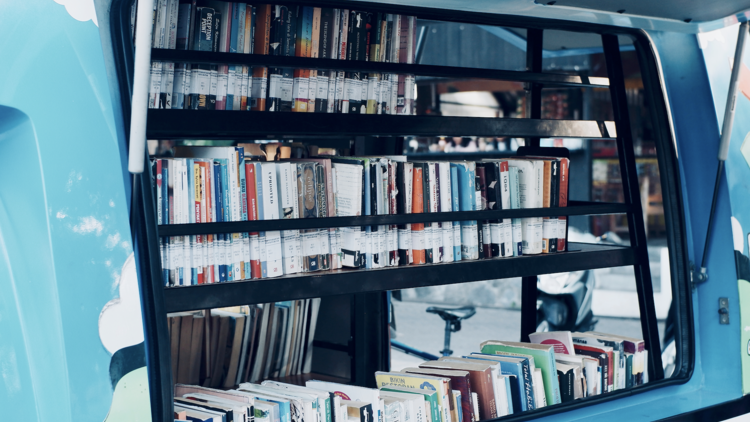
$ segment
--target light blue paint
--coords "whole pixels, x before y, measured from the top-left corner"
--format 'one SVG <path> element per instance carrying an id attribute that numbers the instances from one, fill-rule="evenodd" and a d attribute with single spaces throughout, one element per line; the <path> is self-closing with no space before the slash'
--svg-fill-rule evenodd
<path id="1" fill-rule="evenodd" d="M 4 82 L 0 94 L 0 181 L 0 349 L 0 374 L 10 373 L 18 382 L 0 381 L 0 409 L 7 420 L 74 421 L 103 421 L 113 398 L 109 375 L 110 355 L 99 340 L 98 318 L 104 304 L 118 295 L 115 284 L 119 271 L 132 250 L 126 194 L 121 165 L 120 149 L 124 144 L 122 132 L 116 125 L 98 28 L 91 22 L 78 22 L 67 13 L 65 7 L 50 0 L 3 2 L 0 30 L 0 52 L 0 79 Z M 15 357 L 15 363 L 3 358 Z"/>
<path id="2" fill-rule="evenodd" d="M 693 34 L 722 28 L 733 23 L 747 21 L 748 17 L 742 13 L 727 18 L 706 22 L 695 22 L 687 23 L 681 20 L 665 19 L 658 19 L 635 15 L 611 13 L 589 9 L 563 6 L 559 5 L 550 6 L 538 3 L 533 0 L 475 0 L 471 1 L 457 0 L 382 0 L 378 3 L 383 3 L 444 9 L 527 17 L 565 20 L 583 23 L 597 24 L 657 31 L 687 33 Z"/>
<path id="3" fill-rule="evenodd" d="M 726 165 L 726 176 L 731 200 L 733 204 L 732 214 L 740 223 L 744 231 L 743 238 L 750 230 L 750 198 L 748 194 L 750 190 L 750 167 L 739 150 L 745 137 L 750 131 L 750 120 L 746 117 L 750 115 L 750 100 L 739 91 L 737 98 L 735 119 L 730 141 L 730 147 Z M 706 67 L 711 83 L 712 94 L 714 99 L 717 122 L 723 121 L 727 97 L 731 69 L 730 64 L 733 59 L 738 32 L 738 25 L 717 31 L 721 34 L 720 38 L 711 37 L 702 51 L 705 58 Z M 744 66 L 750 66 L 750 55 L 746 46 L 743 61 Z M 747 255 L 748 251 L 747 245 L 743 245 L 743 253 Z"/>

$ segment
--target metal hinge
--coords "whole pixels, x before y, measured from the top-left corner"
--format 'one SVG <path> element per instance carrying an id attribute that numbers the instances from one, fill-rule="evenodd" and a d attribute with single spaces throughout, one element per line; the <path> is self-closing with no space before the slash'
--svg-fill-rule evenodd
<path id="1" fill-rule="evenodd" d="M 695 265 L 691 260 L 689 266 L 690 282 L 694 289 L 698 285 L 708 280 L 707 269 L 704 267 L 700 268 L 700 270 L 696 270 Z"/>
<path id="2" fill-rule="evenodd" d="M 719 315 L 719 320 L 720 324 L 725 325 L 729 325 L 729 313 L 728 309 L 729 303 L 728 298 L 722 296 L 719 300 L 719 307 L 718 311 Z"/>

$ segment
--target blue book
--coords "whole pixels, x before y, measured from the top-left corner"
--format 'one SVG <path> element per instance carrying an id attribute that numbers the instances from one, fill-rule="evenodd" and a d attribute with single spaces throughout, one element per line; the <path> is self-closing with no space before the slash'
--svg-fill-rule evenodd
<path id="1" fill-rule="evenodd" d="M 465 358 L 467 358 L 500 362 L 502 374 L 512 375 L 516 377 L 516 382 L 518 386 L 521 398 L 519 405 L 522 411 L 531 410 L 535 410 L 535 398 L 533 384 L 533 377 L 530 364 L 528 357 L 507 355 L 490 355 L 478 353 L 473 353 Z"/>
<path id="2" fill-rule="evenodd" d="M 216 201 L 216 222 L 224 222 L 224 209 L 225 207 L 223 195 L 223 185 L 221 175 L 221 164 L 218 160 L 214 160 L 214 189 Z M 215 248 L 214 255 L 217 262 L 215 265 L 216 270 L 218 273 L 216 280 L 220 282 L 226 281 L 225 269 L 221 258 L 224 244 L 224 234 L 220 233 L 215 235 Z"/>
<path id="3" fill-rule="evenodd" d="M 230 44 L 229 53 L 238 53 L 238 46 L 237 42 L 238 40 L 239 18 L 239 6 L 241 5 L 245 8 L 245 3 L 239 3 L 235 2 L 230 5 L 231 15 L 231 23 Z"/>
<path id="4" fill-rule="evenodd" d="M 451 175 L 451 186 L 452 208 L 455 211 L 460 210 L 458 184 L 458 169 L 456 164 L 451 163 L 450 169 Z M 454 261 L 461 261 L 461 240 L 460 221 L 453 221 L 453 235 Z"/>
<path id="5" fill-rule="evenodd" d="M 474 211 L 476 206 L 475 173 L 475 162 L 460 162 L 455 164 L 457 169 L 459 198 L 459 211 Z M 477 220 L 471 221 L 461 221 L 461 256 L 463 260 L 475 260 L 479 258 Z"/>

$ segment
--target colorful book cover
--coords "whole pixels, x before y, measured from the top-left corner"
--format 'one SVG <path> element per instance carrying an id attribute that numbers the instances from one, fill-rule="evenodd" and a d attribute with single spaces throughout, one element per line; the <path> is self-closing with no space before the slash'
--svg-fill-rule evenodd
<path id="1" fill-rule="evenodd" d="M 533 356 L 535 365 L 537 368 L 541 369 L 544 382 L 544 390 L 547 404 L 556 404 L 560 403 L 559 383 L 557 381 L 557 375 L 554 358 L 554 350 L 553 346 L 545 345 L 538 345 L 526 343 L 491 341 L 485 341 L 480 345 L 482 354 L 521 354 Z"/>
<path id="2" fill-rule="evenodd" d="M 451 422 L 451 409 L 450 398 L 452 395 L 451 383 L 449 378 L 438 377 L 415 374 L 410 374 L 398 372 L 375 372 L 376 386 L 381 389 L 388 387 L 402 387 L 435 391 L 437 392 L 437 399 L 441 409 L 441 413 L 439 421 L 446 422 Z"/>
<path id="3" fill-rule="evenodd" d="M 312 41 L 312 32 L 314 8 L 309 6 L 298 7 L 298 14 L 296 25 L 295 56 L 300 57 L 311 57 Z M 307 112 L 309 100 L 310 69 L 294 69 L 293 74 L 293 104 L 292 111 L 297 112 Z"/>

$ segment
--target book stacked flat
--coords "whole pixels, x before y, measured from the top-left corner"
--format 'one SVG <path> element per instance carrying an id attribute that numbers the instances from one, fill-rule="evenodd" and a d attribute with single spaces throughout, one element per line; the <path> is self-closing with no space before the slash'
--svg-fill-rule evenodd
<path id="1" fill-rule="evenodd" d="M 176 147 L 175 158 L 153 160 L 153 167 L 157 203 L 157 219 L 160 224 L 172 224 L 405 214 L 425 214 L 423 222 L 407 224 L 295 230 L 246 232 L 162 237 L 160 241 L 164 284 L 168 286 L 189 285 L 274 277 L 299 273 L 350 268 L 376 268 L 510 257 L 565 251 L 567 227 L 565 217 L 530 217 L 507 219 L 430 222 L 430 214 L 445 212 L 559 207 L 567 205 L 568 158 L 524 157 L 503 160 L 467 161 L 407 161 L 405 156 L 327 157 L 276 160 L 275 152 L 270 162 L 268 154 L 283 144 L 268 144 L 265 150 L 255 143 L 235 147 Z"/>
<path id="2" fill-rule="evenodd" d="M 175 411 L 216 412 L 220 417 L 230 410 L 214 406 L 214 402 L 228 404 L 212 397 L 228 397 L 232 405 L 244 409 L 254 403 L 257 417 L 300 422 L 356 421 L 361 422 L 381 421 L 386 422 L 459 422 L 488 420 L 643 384 L 643 365 L 645 354 L 642 340 L 601 333 L 546 332 L 531 334 L 533 344 L 490 340 L 480 344 L 481 351 L 461 357 L 443 357 L 395 372 L 375 372 L 377 389 L 315 380 L 307 380 L 304 386 L 268 380 L 258 384 L 236 381 L 239 385 L 236 390 L 222 391 L 203 387 L 177 384 L 175 388 Z M 264 411 L 256 412 L 260 405 Z"/>
<path id="3" fill-rule="evenodd" d="M 402 63 L 415 64 L 417 22 L 414 16 L 333 8 L 290 5 L 255 4 L 209 0 L 158 0 L 155 5 L 153 48 L 297 57 Z M 414 114 L 415 76 L 407 75 L 301 69 L 158 62 L 152 62 L 148 108 L 210 110 L 238 110 L 373 114 Z"/>

